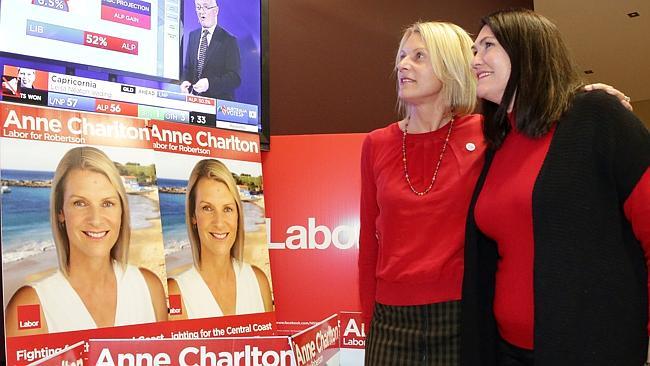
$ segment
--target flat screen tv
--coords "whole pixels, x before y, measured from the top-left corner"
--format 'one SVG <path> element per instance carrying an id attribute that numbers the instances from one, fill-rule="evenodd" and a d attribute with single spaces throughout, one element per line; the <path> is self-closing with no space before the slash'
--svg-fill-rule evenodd
<path id="1" fill-rule="evenodd" d="M 0 8 L 0 63 L 52 71 L 53 66 L 65 66 L 65 72 L 82 76 L 179 92 L 182 82 L 196 72 L 196 61 L 198 54 L 194 32 L 201 29 L 207 15 L 216 15 L 218 27 L 235 40 L 239 55 L 238 75 L 239 81 L 231 84 L 229 93 L 205 95 L 234 102 L 257 106 L 261 143 L 268 148 L 269 135 L 268 116 L 268 85 L 267 46 L 267 0 L 217 0 L 218 8 L 202 5 L 204 0 L 1 0 Z M 206 51 L 206 69 L 213 69 L 215 58 L 223 57 L 221 52 L 210 49 Z M 213 80 L 212 91 L 226 83 Z M 190 91 L 198 90 L 194 84 Z M 227 61 L 217 60 L 222 64 Z"/>

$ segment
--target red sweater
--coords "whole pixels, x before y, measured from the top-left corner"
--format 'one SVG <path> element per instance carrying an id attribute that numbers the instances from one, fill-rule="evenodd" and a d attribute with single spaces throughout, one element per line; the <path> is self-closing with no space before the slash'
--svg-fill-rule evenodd
<path id="1" fill-rule="evenodd" d="M 376 302 L 388 305 L 420 305 L 460 299 L 463 273 L 463 253 L 465 222 L 474 187 L 483 165 L 485 148 L 481 130 L 481 117 L 476 114 L 456 119 L 433 189 L 425 196 L 417 196 L 410 189 L 405 179 L 402 158 L 402 132 L 396 123 L 370 133 L 363 143 L 361 167 L 362 186 L 360 215 L 359 268 L 359 281 L 361 302 L 364 319 L 369 322 Z M 415 190 L 422 191 L 429 185 L 448 130 L 448 125 L 434 132 L 406 135 L 408 172 Z"/>
<path id="2" fill-rule="evenodd" d="M 509 133 L 500 149 L 496 153 L 475 207 L 475 216 L 476 222 L 481 231 L 497 243 L 499 258 L 496 276 L 496 283 L 494 301 L 494 312 L 500 335 L 511 344 L 527 349 L 533 349 L 534 321 L 534 304 L 533 271 L 534 250 L 532 204 L 532 194 L 534 185 L 547 153 L 555 128 L 551 132 L 540 138 L 536 139 L 525 136 L 514 129 Z M 646 261 L 650 264 L 650 194 L 650 172 L 646 172 L 626 201 L 623 207 L 626 217 L 631 223 L 634 231 L 646 254 Z"/>

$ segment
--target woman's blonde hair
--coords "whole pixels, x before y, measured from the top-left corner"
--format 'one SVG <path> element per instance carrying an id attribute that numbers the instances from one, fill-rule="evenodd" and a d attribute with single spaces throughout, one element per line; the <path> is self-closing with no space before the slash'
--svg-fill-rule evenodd
<path id="1" fill-rule="evenodd" d="M 196 187 L 198 182 L 202 179 L 211 179 L 225 184 L 233 197 L 237 206 L 238 222 L 237 232 L 233 246 L 230 253 L 232 257 L 240 261 L 243 259 L 244 239 L 244 214 L 238 187 L 234 178 L 230 171 L 221 161 L 214 159 L 205 159 L 198 162 L 194 167 L 189 178 L 186 197 L 186 224 L 190 241 L 195 266 L 200 267 L 201 259 L 201 251 L 200 240 L 197 228 L 192 222 L 196 207 Z"/>
<path id="2" fill-rule="evenodd" d="M 472 113 L 476 105 L 476 80 L 471 65 L 473 57 L 472 47 L 473 43 L 469 35 L 460 27 L 454 24 L 445 22 L 417 22 L 406 29 L 401 40 L 395 63 L 397 69 L 401 59 L 400 53 L 409 37 L 413 34 L 419 34 L 426 46 L 433 69 L 434 74 L 442 83 L 441 93 L 451 108 L 453 115 L 466 115 Z M 398 98 L 398 110 L 404 117 L 409 115 L 404 101 Z M 397 87 L 399 93 L 399 80 L 397 80 Z"/>
<path id="3" fill-rule="evenodd" d="M 70 253 L 70 245 L 65 226 L 65 221 L 59 221 L 59 215 L 63 209 L 63 203 L 64 191 L 69 173 L 74 170 L 86 170 L 104 175 L 115 189 L 120 199 L 122 212 L 120 230 L 116 242 L 111 249 L 110 257 L 122 265 L 127 265 L 128 252 L 131 232 L 129 207 L 125 189 L 118 170 L 112 160 L 103 152 L 97 148 L 84 146 L 70 149 L 63 157 L 57 166 L 52 184 L 50 203 L 50 222 L 58 257 L 59 267 L 64 274 L 68 276 Z"/>

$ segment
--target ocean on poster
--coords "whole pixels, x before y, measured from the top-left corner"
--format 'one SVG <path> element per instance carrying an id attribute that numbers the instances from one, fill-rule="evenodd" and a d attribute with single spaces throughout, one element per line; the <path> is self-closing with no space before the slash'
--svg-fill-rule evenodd
<path id="1" fill-rule="evenodd" d="M 50 191 L 50 187 L 33 187 L 12 185 L 9 192 L 2 194 L 2 263 L 8 263 L 24 259 L 51 250 L 55 250 L 54 244 L 51 233 L 49 217 Z M 131 225 L 133 229 L 145 229 L 152 225 L 149 220 L 157 218 L 159 214 L 157 205 L 149 199 L 141 195 L 127 194 L 131 216 Z M 43 182 L 47 184 L 53 179 L 54 172 L 30 171 L 3 169 L 0 173 L 0 177 L 5 181 Z"/>

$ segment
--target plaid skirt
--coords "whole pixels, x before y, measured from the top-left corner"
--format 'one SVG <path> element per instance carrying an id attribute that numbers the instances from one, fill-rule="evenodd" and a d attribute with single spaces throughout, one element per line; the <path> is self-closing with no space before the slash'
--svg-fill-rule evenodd
<path id="1" fill-rule="evenodd" d="M 440 303 L 412 306 L 392 306 L 376 303 L 370 331 L 366 341 L 365 360 L 365 366 L 379 366 L 384 365 L 397 366 L 401 365 L 408 366 L 412 365 L 429 366 L 455 366 L 459 365 L 460 341 L 460 300 Z"/>

